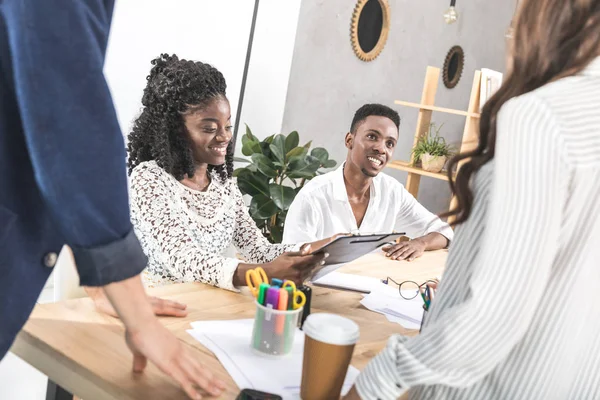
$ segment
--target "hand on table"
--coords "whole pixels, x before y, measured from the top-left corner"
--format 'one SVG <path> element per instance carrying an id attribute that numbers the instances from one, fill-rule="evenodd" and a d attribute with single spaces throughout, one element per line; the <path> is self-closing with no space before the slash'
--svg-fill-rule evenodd
<path id="1" fill-rule="evenodd" d="M 225 384 L 214 376 L 205 366 L 198 362 L 188 349 L 170 332 L 154 318 L 154 322 L 150 322 L 146 326 L 135 331 L 126 330 L 126 343 L 134 355 L 133 364 L 133 372 L 138 373 L 144 372 L 148 359 L 153 363 L 164 373 L 177 381 L 191 399 L 201 399 L 202 397 L 197 388 L 205 389 L 212 396 L 219 396 L 225 388 Z"/>
<path id="2" fill-rule="evenodd" d="M 160 316 L 166 316 L 183 317 L 187 316 L 186 305 L 175 301 L 158 298 L 159 297 L 148 297 L 150 304 L 155 315 Z M 101 288 L 90 288 L 86 287 L 85 290 L 94 302 L 97 311 L 118 318 L 118 315 L 104 292 Z"/>
<path id="3" fill-rule="evenodd" d="M 422 256 L 426 249 L 426 244 L 422 240 L 418 239 L 413 239 L 415 240 L 406 241 L 391 245 L 384 246 L 382 249 L 385 253 L 386 257 L 388 257 L 393 260 L 404 260 L 411 261 L 418 257 Z"/>

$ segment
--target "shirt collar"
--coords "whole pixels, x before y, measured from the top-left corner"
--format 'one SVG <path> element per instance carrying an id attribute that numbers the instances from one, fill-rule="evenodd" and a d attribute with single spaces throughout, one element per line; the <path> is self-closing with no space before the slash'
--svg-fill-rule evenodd
<path id="1" fill-rule="evenodd" d="M 333 188 L 333 195 L 335 200 L 348 202 L 348 199 L 343 173 L 345 161 L 341 166 L 334 171 Z M 372 179 L 370 190 L 371 197 L 372 199 L 376 197 L 378 191 L 376 189 L 377 185 L 381 178 L 379 173 L 375 178 Z"/>
<path id="2" fill-rule="evenodd" d="M 600 57 L 596 57 L 581 73 L 583 75 L 598 77 L 600 77 Z"/>

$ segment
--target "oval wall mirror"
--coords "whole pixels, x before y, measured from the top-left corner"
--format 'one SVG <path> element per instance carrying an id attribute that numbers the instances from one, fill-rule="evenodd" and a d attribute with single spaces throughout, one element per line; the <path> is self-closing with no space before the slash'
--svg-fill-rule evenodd
<path id="1" fill-rule="evenodd" d="M 364 61 L 372 61 L 380 54 L 384 47 L 387 39 L 389 30 L 390 12 L 387 0 L 358 0 L 354 10 L 351 25 L 351 41 L 354 51 L 358 58 Z"/>
<path id="2" fill-rule="evenodd" d="M 453 88 L 457 85 L 460 80 L 463 71 L 464 65 L 464 52 L 461 46 L 453 46 L 448 52 L 446 56 L 443 68 L 443 79 L 444 85 L 448 88 Z"/>

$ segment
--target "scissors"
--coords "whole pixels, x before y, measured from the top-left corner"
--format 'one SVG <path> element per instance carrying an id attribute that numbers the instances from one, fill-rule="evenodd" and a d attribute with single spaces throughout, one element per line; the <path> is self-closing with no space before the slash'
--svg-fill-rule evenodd
<path id="1" fill-rule="evenodd" d="M 257 268 L 246 271 L 246 283 L 254 297 L 258 297 L 259 293 L 259 289 L 262 282 L 268 284 L 268 278 L 263 268 L 258 266 Z"/>
<path id="2" fill-rule="evenodd" d="M 297 289 L 295 283 L 292 281 L 286 280 L 281 288 L 284 289 L 287 287 L 291 287 L 292 289 L 292 295 L 291 299 L 292 307 L 294 310 L 304 306 L 306 302 L 306 297 L 304 293 L 298 290 Z"/>

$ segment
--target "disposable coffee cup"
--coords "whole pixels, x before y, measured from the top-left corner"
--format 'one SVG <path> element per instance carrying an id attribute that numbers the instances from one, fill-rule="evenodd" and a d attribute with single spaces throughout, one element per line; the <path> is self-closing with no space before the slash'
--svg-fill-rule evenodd
<path id="1" fill-rule="evenodd" d="M 359 337 L 359 326 L 351 320 L 337 315 L 325 313 L 318 313 L 309 315 L 304 324 L 303 328 L 305 339 L 301 387 L 301 398 L 305 400 L 330 400 L 339 398 L 355 345 Z"/>

